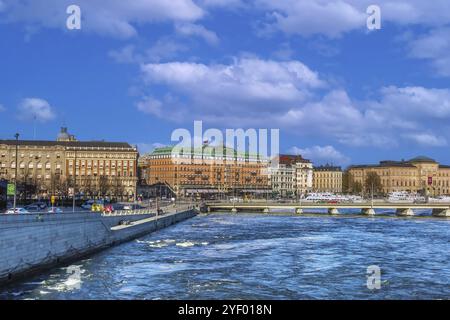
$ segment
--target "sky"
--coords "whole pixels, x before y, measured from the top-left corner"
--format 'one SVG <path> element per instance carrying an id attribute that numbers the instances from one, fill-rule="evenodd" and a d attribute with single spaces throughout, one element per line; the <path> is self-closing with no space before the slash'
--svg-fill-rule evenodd
<path id="1" fill-rule="evenodd" d="M 202 120 L 204 128 L 280 129 L 280 152 L 300 154 L 318 164 L 350 165 L 411 158 L 421 154 L 450 165 L 450 2 L 446 0 L 425 1 L 421 0 L 138 0 L 131 1 L 111 0 L 0 0 L 0 139 L 10 139 L 18 131 L 23 139 L 54 140 L 61 126 L 65 126 L 80 140 L 125 141 L 137 146 L 142 154 L 156 147 L 171 144 L 171 133 L 178 128 L 193 130 L 193 120 Z M 374 4 L 381 9 L 381 29 L 367 29 L 367 8 Z M 68 29 L 67 24 L 72 12 L 67 13 L 67 7 L 74 4 L 80 8 L 81 18 L 80 29 Z"/>

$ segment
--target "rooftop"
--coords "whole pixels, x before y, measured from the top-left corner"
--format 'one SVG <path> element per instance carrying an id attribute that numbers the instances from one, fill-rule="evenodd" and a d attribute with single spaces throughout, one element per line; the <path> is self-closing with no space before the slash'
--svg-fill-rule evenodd
<path id="1" fill-rule="evenodd" d="M 123 142 L 117 142 L 95 141 L 56 141 L 34 140 L 0 140 L 0 145 L 7 145 L 11 146 L 11 145 L 15 146 L 17 142 L 18 146 L 41 146 L 39 147 L 48 146 L 76 147 L 102 148 L 115 148 L 130 149 L 134 149 L 130 144 Z"/>
<path id="2" fill-rule="evenodd" d="M 196 148 L 187 147 L 185 148 L 178 146 L 180 155 L 200 155 L 213 157 L 217 155 L 217 156 L 221 156 L 232 155 L 235 157 L 252 158 L 263 159 L 260 155 L 252 153 L 246 152 L 240 152 L 235 150 L 235 149 L 224 146 L 217 146 L 203 145 L 202 147 Z M 169 155 L 174 151 L 175 146 L 168 146 L 164 147 L 155 148 L 151 153 L 144 155 L 146 156 Z"/>

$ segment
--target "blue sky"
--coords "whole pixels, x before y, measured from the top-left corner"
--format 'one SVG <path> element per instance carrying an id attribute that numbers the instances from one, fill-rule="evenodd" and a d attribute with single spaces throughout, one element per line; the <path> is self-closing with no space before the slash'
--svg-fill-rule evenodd
<path id="1" fill-rule="evenodd" d="M 169 144 L 172 131 L 177 128 L 193 129 L 193 120 L 202 120 L 204 128 L 280 128 L 282 152 L 300 153 L 316 162 L 342 164 L 377 162 L 384 159 L 407 159 L 422 153 L 445 163 L 450 163 L 448 148 L 450 141 L 450 4 L 447 0 L 428 2 L 418 0 L 248 0 L 180 0 L 168 1 L 146 0 L 124 1 L 0 0 L 0 139 L 11 138 L 17 130 L 24 139 L 33 139 L 33 118 L 36 117 L 36 139 L 54 139 L 61 125 L 66 125 L 78 139 L 124 141 L 138 145 L 143 153 L 158 145 Z M 381 8 L 382 28 L 370 32 L 366 26 L 366 7 L 375 3 Z M 81 9 L 81 30 L 68 30 L 66 7 L 76 3 Z"/>

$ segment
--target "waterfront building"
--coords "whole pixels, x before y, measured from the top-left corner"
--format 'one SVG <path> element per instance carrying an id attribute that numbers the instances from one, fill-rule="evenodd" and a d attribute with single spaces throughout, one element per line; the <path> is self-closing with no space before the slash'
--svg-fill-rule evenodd
<path id="1" fill-rule="evenodd" d="M 383 193 L 387 193 L 401 191 L 405 191 L 413 193 L 423 193 L 431 196 L 450 195 L 450 166 L 440 164 L 433 159 L 422 156 L 405 161 L 382 161 L 378 164 L 372 165 L 354 165 L 349 167 L 348 171 L 354 181 L 359 183 L 364 186 L 367 176 L 370 172 L 374 172 L 380 177 Z"/>
<path id="2" fill-rule="evenodd" d="M 316 192 L 321 192 L 342 193 L 342 187 L 343 173 L 341 167 L 328 165 L 320 166 L 314 167 L 313 174 L 313 190 Z"/>
<path id="3" fill-rule="evenodd" d="M 64 197 L 71 196 L 75 188 L 75 193 L 81 193 L 86 197 L 108 197 L 126 200 L 132 200 L 136 194 L 137 174 L 137 164 L 138 154 L 137 149 L 123 142 L 87 141 L 77 141 L 74 136 L 69 134 L 67 128 L 63 128 L 55 141 L 21 140 L 17 141 L 18 147 L 18 191 L 37 196 L 46 197 L 53 195 Z M 3 178 L 14 182 L 16 163 L 15 156 L 16 140 L 0 140 L 0 179 Z"/>
<path id="4" fill-rule="evenodd" d="M 161 186 L 165 186 L 178 196 L 192 196 L 206 198 L 219 197 L 224 195 L 255 196 L 264 196 L 269 190 L 267 171 L 267 160 L 259 156 L 240 152 L 223 146 L 212 147 L 205 144 L 201 147 L 196 149 L 192 148 L 187 148 L 179 152 L 175 150 L 173 146 L 157 148 L 152 152 L 141 157 L 138 164 L 141 175 L 141 183 L 161 189 Z"/>
<path id="5" fill-rule="evenodd" d="M 308 193 L 312 191 L 313 185 L 313 164 L 308 160 L 303 160 L 305 161 L 297 162 L 295 166 L 296 168 L 296 180 L 297 192 L 299 195 L 303 195 Z"/>
<path id="6" fill-rule="evenodd" d="M 295 196 L 309 192 L 312 188 L 312 163 L 308 160 L 299 155 L 280 155 L 278 158 L 277 165 L 268 167 L 270 185 L 273 193 L 281 197 Z"/>

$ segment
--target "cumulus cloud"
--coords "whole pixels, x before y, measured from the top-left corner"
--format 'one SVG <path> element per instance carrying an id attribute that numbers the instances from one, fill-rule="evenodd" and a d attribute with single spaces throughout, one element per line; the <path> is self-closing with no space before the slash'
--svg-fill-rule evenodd
<path id="1" fill-rule="evenodd" d="M 294 154 L 301 155 L 305 158 L 309 159 L 313 161 L 315 165 L 331 164 L 336 165 L 346 165 L 350 163 L 350 159 L 332 146 L 328 145 L 326 146 L 315 146 L 308 148 L 293 147 L 288 151 Z"/>
<path id="2" fill-rule="evenodd" d="M 400 87 L 392 86 L 380 88 L 376 99 L 360 100 L 351 99 L 344 89 L 333 89 L 315 72 L 299 61 L 288 61 L 284 62 L 254 58 L 237 58 L 229 65 L 217 64 L 210 65 L 186 62 L 154 63 L 141 65 L 143 78 L 150 89 L 153 85 L 164 86 L 173 98 L 170 102 L 164 98 L 164 104 L 170 112 L 163 110 L 160 104 L 153 101 L 141 103 L 140 110 L 163 118 L 172 119 L 174 114 L 185 121 L 200 119 L 219 126 L 246 127 L 263 127 L 280 128 L 299 135 L 331 139 L 338 143 L 356 147 L 363 146 L 394 147 L 400 144 L 402 139 L 422 145 L 428 143 L 434 146 L 444 146 L 448 135 L 445 129 L 450 117 L 450 89 L 441 89 L 418 87 Z M 428 134 L 437 137 L 434 141 L 428 136 L 419 136 L 429 128 L 433 128 Z M 443 126 L 435 126 L 437 120 Z"/>
<path id="3" fill-rule="evenodd" d="M 181 23 L 183 24 L 178 24 L 176 25 L 176 29 L 177 33 L 178 33 L 185 36 L 197 36 L 204 39 L 206 42 L 212 45 L 216 45 L 219 43 L 219 39 L 216 33 L 205 28 L 204 26 L 196 24 L 190 23 Z"/>
<path id="4" fill-rule="evenodd" d="M 437 75 L 446 77 L 450 76 L 450 27 L 445 28 L 440 28 L 432 30 L 426 34 L 417 37 L 410 42 L 410 56 L 416 58 L 429 60 L 432 65 Z"/>
<path id="5" fill-rule="evenodd" d="M 160 62 L 163 60 L 172 59 L 176 57 L 181 53 L 189 49 L 184 45 L 167 38 L 163 38 L 158 40 L 155 44 L 148 48 L 144 50 L 140 50 L 133 45 L 127 45 L 121 48 L 109 51 L 108 55 L 117 63 L 125 63 L 142 64 L 152 62 Z"/>
<path id="6" fill-rule="evenodd" d="M 41 122 L 46 122 L 55 119 L 55 114 L 51 106 L 46 100 L 38 98 L 26 98 L 21 101 L 18 107 L 18 118 L 25 121 L 35 119 Z"/>
<path id="7" fill-rule="evenodd" d="M 447 139 L 441 136 L 435 136 L 434 134 L 424 133 L 416 133 L 414 134 L 405 134 L 404 137 L 413 141 L 422 146 L 429 147 L 440 147 L 447 146 Z"/>
<path id="8" fill-rule="evenodd" d="M 373 4 L 380 6 L 383 21 L 393 23 L 401 26 L 412 25 L 423 25 L 433 27 L 442 26 L 450 22 L 449 4 L 447 0 L 426 1 L 418 0 L 379 0 L 375 3 L 371 0 L 255 0 L 255 8 L 269 12 L 267 21 L 263 24 L 264 32 L 277 31 L 305 36 L 320 34 L 333 38 L 354 30 L 366 31 L 367 7 Z"/>
<path id="9" fill-rule="evenodd" d="M 111 0 L 106 3 L 100 0 L 79 0 L 75 3 L 81 8 L 83 22 L 82 23 L 82 30 L 126 38 L 132 37 L 137 34 L 136 25 L 149 23 L 169 21 L 180 22 L 191 22 L 199 19 L 205 14 L 204 10 L 197 5 L 191 0 L 173 0 L 169 1 L 149 0 L 136 0 L 129 2 L 118 0 Z M 44 27 L 59 28 L 64 28 L 67 17 L 66 8 L 74 2 L 70 0 L 25 0 L 21 1 L 9 0 L 2 0 L 5 6 L 4 14 L 0 20 L 8 22 L 22 22 L 39 25 Z"/>
<path id="10" fill-rule="evenodd" d="M 137 105 L 138 110 L 144 113 L 159 116 L 161 116 L 162 112 L 162 106 L 163 106 L 162 102 L 158 100 L 151 97 L 144 97 L 143 101 L 138 102 Z"/>

